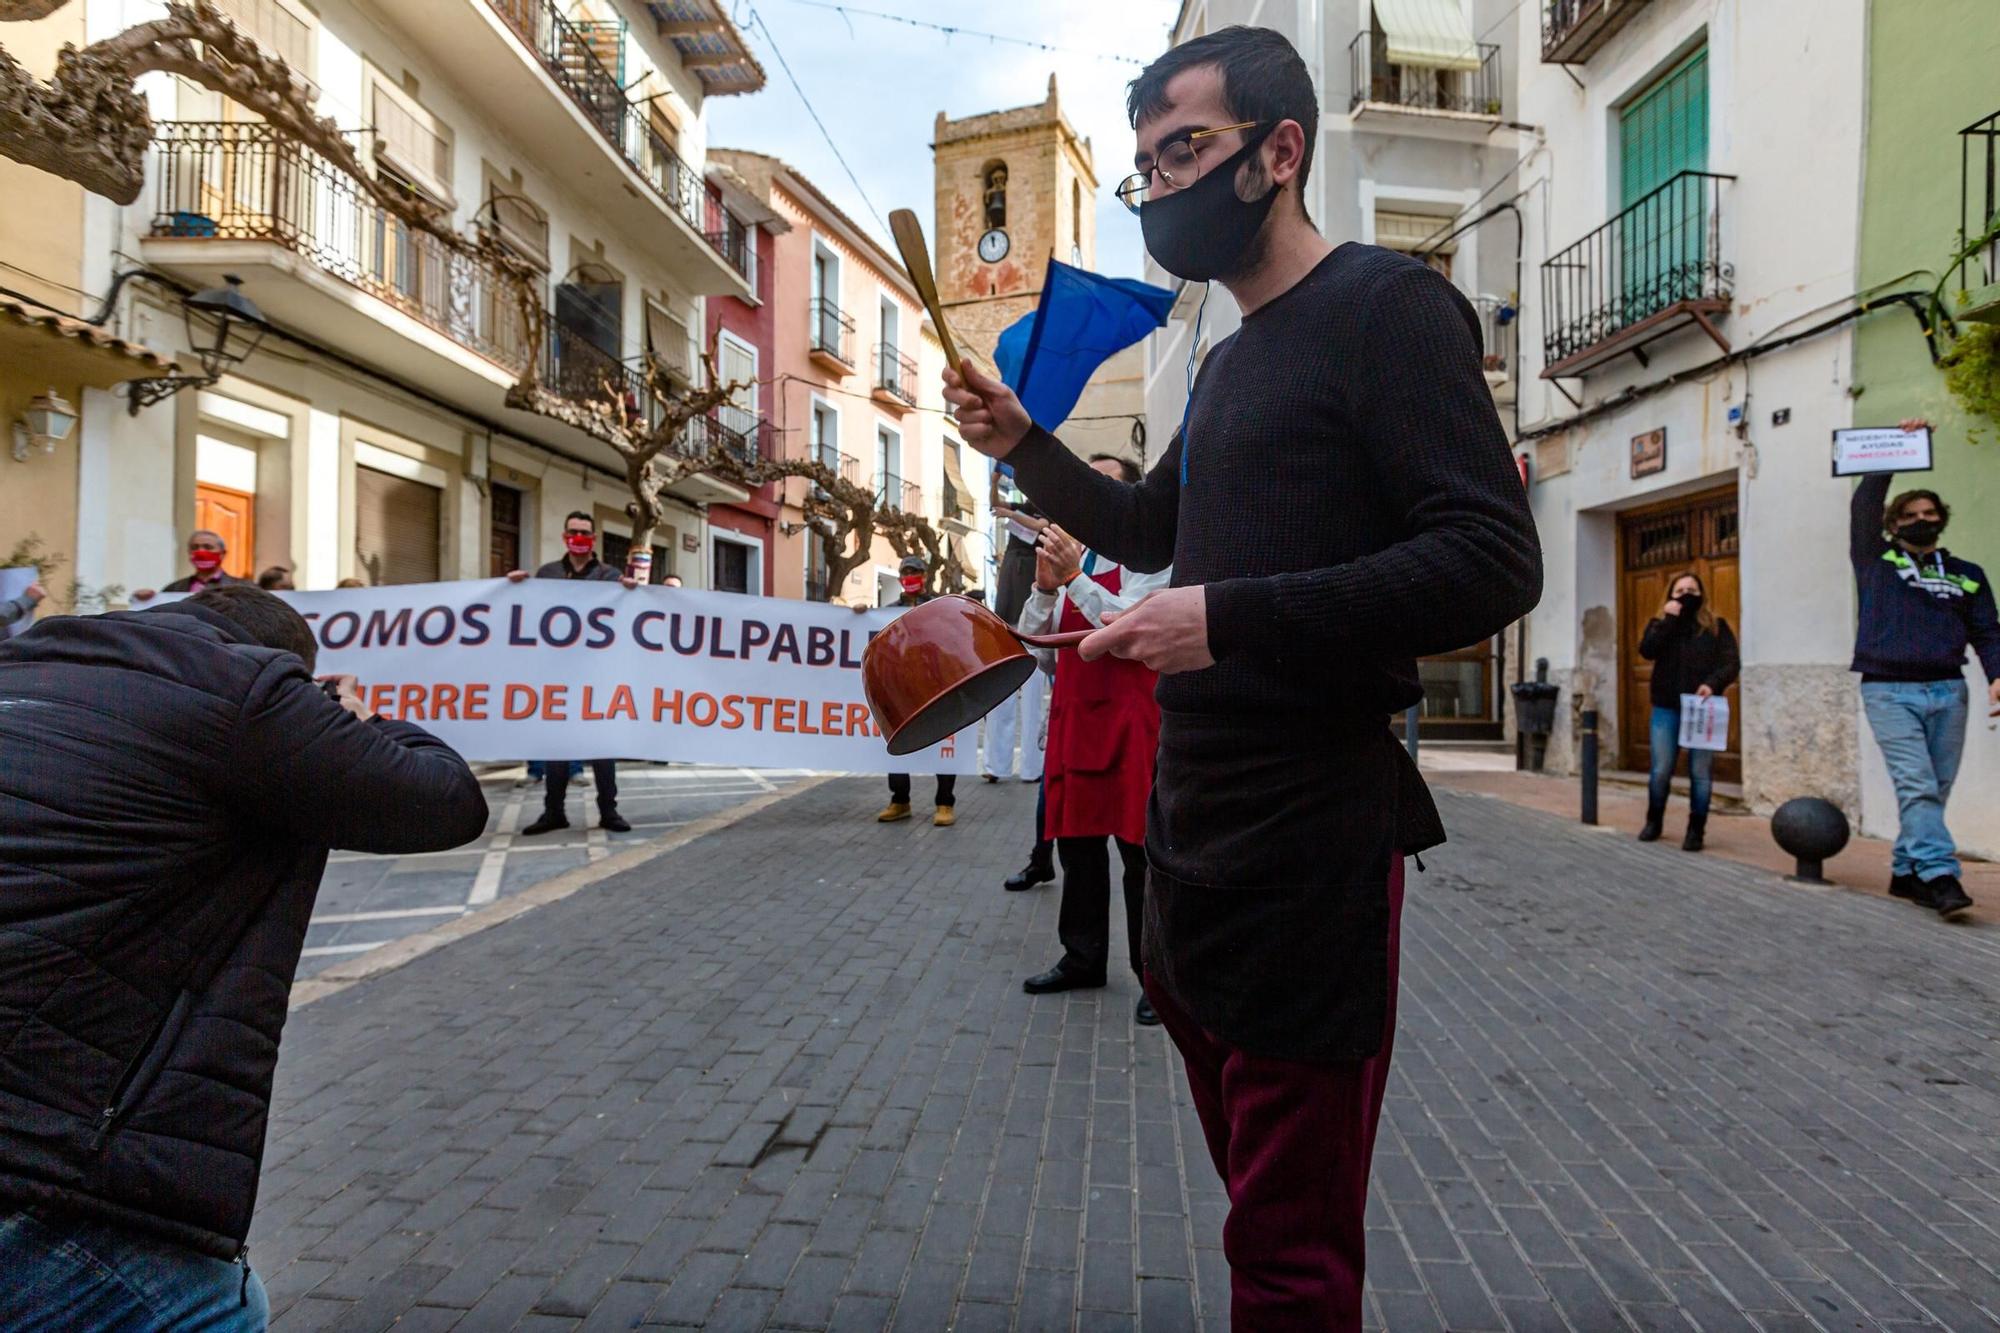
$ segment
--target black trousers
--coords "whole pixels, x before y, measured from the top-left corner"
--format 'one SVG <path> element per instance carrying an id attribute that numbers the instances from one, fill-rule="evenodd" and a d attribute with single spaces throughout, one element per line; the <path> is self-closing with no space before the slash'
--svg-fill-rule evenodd
<path id="1" fill-rule="evenodd" d="M 1038 780 L 1038 794 L 1034 817 L 1034 832 L 1029 865 L 1053 871 L 1055 844 L 1045 836 L 1046 822 L 1046 785 L 1044 780 Z"/>
<path id="2" fill-rule="evenodd" d="M 1107 975 L 1110 934 L 1110 877 L 1108 843 L 1116 842 L 1123 865 L 1123 892 L 1129 944 L 1129 961 L 1135 975 L 1141 975 L 1140 947 L 1146 874 L 1146 857 L 1143 845 L 1100 836 L 1059 838 L 1056 843 L 1064 874 L 1057 931 L 1066 951 L 1061 966 L 1068 972 L 1097 979 Z"/>
<path id="3" fill-rule="evenodd" d="M 888 774 L 888 782 L 891 801 L 907 804 L 911 802 L 911 774 Z M 955 803 L 955 787 L 956 775 L 937 775 L 936 806 L 941 807 L 952 807 Z"/>
<path id="4" fill-rule="evenodd" d="M 600 813 L 614 813 L 617 808 L 616 760 L 608 759 L 590 760 Z M 568 761 L 546 761 L 545 788 L 545 807 L 548 811 L 561 813 L 564 809 L 570 778 Z"/>

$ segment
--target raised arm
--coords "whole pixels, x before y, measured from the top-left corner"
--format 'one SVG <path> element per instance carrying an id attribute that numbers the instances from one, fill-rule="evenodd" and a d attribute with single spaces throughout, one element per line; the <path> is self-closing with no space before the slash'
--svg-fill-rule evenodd
<path id="1" fill-rule="evenodd" d="M 1850 516 L 1850 558 L 1858 564 L 1879 560 L 1886 546 L 1883 530 L 1883 517 L 1893 473 L 1878 473 L 1865 476 L 1852 492 Z"/>
<path id="2" fill-rule="evenodd" d="M 266 667 L 244 701 L 233 746 L 235 759 L 221 779 L 234 803 L 265 822 L 324 846 L 379 853 L 402 853 L 450 849 L 475 839 L 484 831 L 488 808 L 476 777 L 456 751 L 414 724 L 378 719 L 365 722 L 328 698 L 296 658 L 280 657 Z"/>
<path id="3" fill-rule="evenodd" d="M 1048 432 L 1036 427 L 1007 455 L 1019 485 L 1043 512 L 1091 548 L 1131 570 L 1146 573 L 1162 571 L 1172 564 L 1179 503 L 1179 465 L 1181 440 L 1178 434 L 1147 476 L 1133 485 L 1097 472 Z"/>
<path id="4" fill-rule="evenodd" d="M 1536 606 L 1542 587 L 1541 552 L 1527 498 L 1481 370 L 1475 334 L 1464 301 L 1439 274 L 1408 270 L 1387 280 L 1370 302 L 1382 315 L 1382 326 L 1370 344 L 1372 364 L 1356 379 L 1376 387 L 1354 409 L 1384 504 L 1403 519 L 1404 539 L 1345 565 L 1208 584 L 1206 609 L 1211 653 L 1218 659 L 1237 652 L 1302 659 L 1334 650 L 1417 656 L 1456 649 L 1489 637 Z"/>

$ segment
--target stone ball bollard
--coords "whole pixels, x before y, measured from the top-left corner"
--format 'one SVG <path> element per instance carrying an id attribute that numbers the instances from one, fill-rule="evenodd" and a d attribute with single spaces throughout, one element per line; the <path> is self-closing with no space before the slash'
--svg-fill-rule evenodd
<path id="1" fill-rule="evenodd" d="M 1822 873 L 1824 861 L 1840 852 L 1849 842 L 1851 831 L 1847 818 L 1837 806 L 1821 798 L 1800 796 L 1781 805 L 1771 818 L 1771 834 L 1780 848 L 1796 859 L 1796 872 L 1791 878 L 1800 882 L 1817 884 L 1826 883 Z"/>

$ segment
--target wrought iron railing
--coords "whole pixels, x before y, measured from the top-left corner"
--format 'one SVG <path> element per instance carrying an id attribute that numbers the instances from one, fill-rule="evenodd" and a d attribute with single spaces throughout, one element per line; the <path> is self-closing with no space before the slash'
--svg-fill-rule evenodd
<path id="1" fill-rule="evenodd" d="M 1350 111 L 1365 102 L 1417 110 L 1499 117 L 1503 108 L 1500 49 L 1497 45 L 1479 44 L 1479 68 L 1471 70 L 1453 70 L 1393 63 L 1389 60 L 1387 35 L 1380 31 L 1363 31 L 1349 45 L 1352 96 Z"/>
<path id="2" fill-rule="evenodd" d="M 496 364 L 518 373 L 529 360 L 529 339 L 520 314 L 518 281 L 490 261 L 451 248 L 436 236 L 412 228 L 376 203 L 354 178 L 268 124 L 237 122 L 164 122 L 154 129 L 151 176 L 156 202 L 151 234 L 160 237 L 267 241 L 279 244 Z"/>
<path id="3" fill-rule="evenodd" d="M 552 314 L 546 314 L 539 377 L 545 389 L 577 403 L 614 399 L 619 403 L 629 425 L 655 427 L 663 418 L 662 407 L 650 388 L 644 371 L 603 350 L 585 331 L 571 325 Z"/>
<path id="4" fill-rule="evenodd" d="M 1993 235 L 1986 245 L 1969 253 L 1960 263 L 1955 285 L 1968 292 L 2000 281 L 2000 224 L 2000 111 L 1961 130 L 1961 247 L 1971 246 L 1983 236 Z"/>
<path id="5" fill-rule="evenodd" d="M 811 352 L 829 356 L 844 365 L 852 367 L 854 363 L 848 348 L 848 340 L 855 327 L 852 319 L 847 316 L 829 299 L 822 297 L 811 300 L 809 308 L 809 348 Z"/>
<path id="6" fill-rule="evenodd" d="M 485 0 L 488 5 L 506 21 L 614 151 L 647 181 L 654 191 L 737 272 L 751 279 L 755 258 L 749 224 L 726 208 L 718 187 L 702 179 L 657 132 L 645 107 L 629 101 L 616 73 L 600 57 L 601 40 L 586 27 L 562 15 L 549 0 Z"/>
<path id="7" fill-rule="evenodd" d="M 1690 171 L 1679 174 L 1543 264 L 1544 364 L 1552 366 L 1682 302 L 1729 299 L 1734 268 L 1721 257 L 1720 230 L 1722 189 L 1732 176 Z"/>
<path id="8" fill-rule="evenodd" d="M 713 416 L 699 417 L 688 422 L 680 441 L 681 451 L 690 456 L 706 453 L 713 446 L 718 446 L 745 463 L 771 458 L 775 435 L 768 422 L 726 406 Z"/>
<path id="9" fill-rule="evenodd" d="M 842 481 L 858 482 L 860 471 L 860 461 L 857 457 L 839 451 L 829 443 L 822 442 L 813 446 L 812 453 L 813 459 L 829 469 Z"/>
<path id="10" fill-rule="evenodd" d="M 1631 11 L 1647 0 L 1542 0 L 1542 59 L 1550 62 L 1579 28 L 1604 16 L 1612 6 Z"/>
<path id="11" fill-rule="evenodd" d="M 1486 372 L 1506 373 L 1510 367 L 1513 334 L 1516 330 L 1517 311 L 1511 302 L 1501 297 L 1483 294 L 1474 298 L 1472 303 L 1479 318 L 1482 338 L 1482 367 Z"/>
<path id="12" fill-rule="evenodd" d="M 899 509 L 906 513 L 919 514 L 922 508 L 922 491 L 920 486 L 893 473 L 886 473 L 877 479 L 875 495 L 877 506 L 889 509 Z"/>
<path id="13" fill-rule="evenodd" d="M 914 405 L 916 396 L 916 365 L 913 359 L 902 353 L 892 344 L 877 344 L 875 350 L 875 367 L 874 388 L 884 391 L 905 403 Z"/>

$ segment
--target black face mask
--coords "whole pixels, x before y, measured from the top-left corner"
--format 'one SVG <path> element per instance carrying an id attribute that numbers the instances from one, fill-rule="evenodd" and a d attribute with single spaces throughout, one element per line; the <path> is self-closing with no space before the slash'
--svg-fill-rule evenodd
<path id="1" fill-rule="evenodd" d="M 1685 624 L 1692 623 L 1704 602 L 1702 594 L 1683 594 L 1677 598 L 1681 605 L 1680 620 Z"/>
<path id="2" fill-rule="evenodd" d="M 1239 169 L 1269 133 L 1269 129 L 1252 137 L 1240 150 L 1206 172 L 1191 186 L 1143 204 L 1139 213 L 1146 250 L 1167 272 L 1189 281 L 1200 282 L 1235 273 L 1268 217 L 1279 190 L 1274 186 L 1257 199 L 1246 201 L 1237 197 L 1235 181 Z"/>
<path id="3" fill-rule="evenodd" d="M 1899 538 L 1916 547 L 1930 547 L 1935 545 L 1942 533 L 1942 524 L 1933 520 L 1914 520 L 1900 525 L 1896 531 Z"/>

